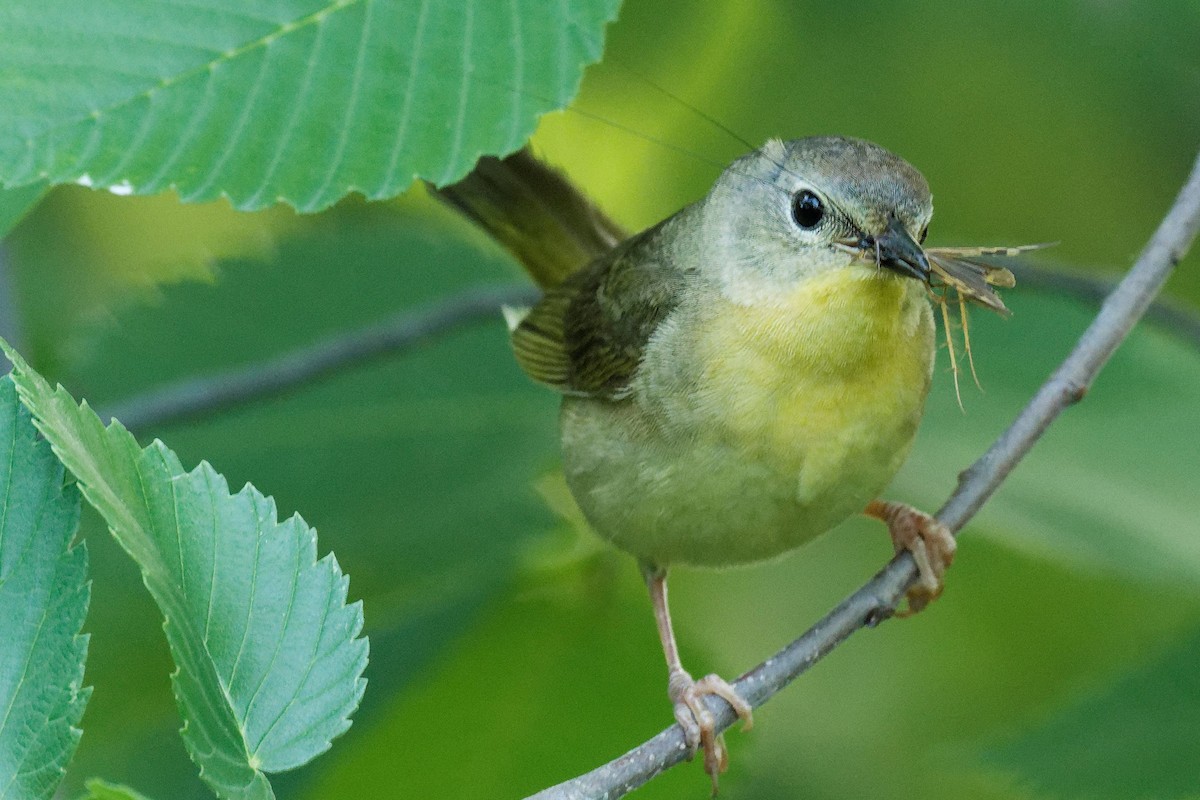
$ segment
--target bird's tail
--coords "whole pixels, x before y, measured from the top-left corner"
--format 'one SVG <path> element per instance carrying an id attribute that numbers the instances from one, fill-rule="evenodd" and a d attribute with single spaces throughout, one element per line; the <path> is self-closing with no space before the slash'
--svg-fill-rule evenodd
<path id="1" fill-rule="evenodd" d="M 596 257 L 607 252 L 626 237 L 625 232 L 605 215 L 562 173 L 537 159 L 527 147 L 505 158 L 483 157 L 469 175 L 457 183 L 432 190 L 435 195 L 474 221 L 521 262 L 538 285 L 544 289 L 552 288 Z"/>

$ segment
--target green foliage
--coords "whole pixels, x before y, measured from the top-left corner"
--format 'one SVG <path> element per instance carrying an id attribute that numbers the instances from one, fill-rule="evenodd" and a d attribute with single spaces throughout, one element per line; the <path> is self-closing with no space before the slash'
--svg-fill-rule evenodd
<path id="1" fill-rule="evenodd" d="M 399 782 L 394 797 L 477 797 L 481 786 L 506 786 L 510 796 L 523 797 L 545 788 L 557 774 L 563 778 L 593 768 L 600 759 L 620 754 L 636 737 L 653 735 L 670 721 L 657 640 L 636 573 L 624 560 L 606 558 L 544 573 L 535 581 L 523 581 L 483 613 L 470 638 L 460 643 L 416 691 L 391 697 L 385 714 L 355 744 L 331 754 L 321 777 L 298 798 L 369 797 L 391 782 Z M 660 778 L 667 796 L 684 797 L 698 794 L 691 771 L 680 770 Z M 400 749 L 413 763 L 438 764 L 439 768 L 408 771 L 397 777 L 391 755 Z M 454 755 L 455 769 L 447 768 L 446 743 L 462 739 L 465 730 L 470 740 L 487 746 L 463 748 Z"/>
<path id="2" fill-rule="evenodd" d="M 288 396 L 170 429 L 171 439 L 189 452 L 214 454 L 240 474 L 263 476 L 287 501 L 316 508 L 373 612 L 373 682 L 366 715 L 337 750 L 292 784 L 296 796 L 352 795 L 388 784 L 399 794 L 425 794 L 430 775 L 504 775 L 514 794 L 587 768 L 667 724 L 660 659 L 646 602 L 632 566 L 619 557 L 574 562 L 527 577 L 520 592 L 500 592 L 521 546 L 546 526 L 527 488 L 542 467 L 553 465 L 553 398 L 526 385 L 510 361 L 498 319 L 382 365 L 364 367 Z M 1169 491 L 1196 458 L 1183 429 L 1188 409 L 1170 400 L 1200 383 L 1196 351 L 1159 331 L 1143 329 L 1120 351 L 1087 401 L 1069 412 L 968 532 L 945 599 L 915 621 L 885 626 L 809 677 L 763 713 L 771 723 L 732 740 L 737 768 L 724 784 L 747 783 L 774 797 L 829 781 L 829 797 L 883 792 L 899 784 L 899 796 L 916 796 L 926 769 L 910 747 L 897 749 L 886 779 L 848 778 L 838 764 L 870 758 L 909 728 L 928 729 L 937 742 L 977 738 L 1033 715 L 1091 671 L 1116 669 L 1196 615 L 1186 539 L 1185 497 Z M 154 306 L 127 309 L 116 320 L 93 329 L 71 380 L 107 404 L 165 381 L 273 355 L 318 336 L 377 321 L 395 300 L 373 288 L 386 284 L 394 263 L 436 265 L 405 282 L 405 302 L 419 303 L 507 275 L 505 264 L 458 243 L 441 214 L 350 205 L 324 217 L 318 230 L 285 243 L 271 265 L 223 264 L 220 283 L 169 286 Z M 868 520 L 847 527 L 779 564 L 714 574 L 681 572 L 673 579 L 677 621 L 692 665 L 733 674 L 764 656 L 838 600 L 887 556 L 886 535 Z M 932 507 L 951 489 L 955 474 L 1003 427 L 1082 330 L 1093 309 L 1076 301 L 1015 291 L 1006 296 L 1016 313 L 1010 321 L 976 313 L 972 336 L 985 393 L 964 385 L 966 414 L 958 409 L 943 356 L 917 450 L 889 495 Z M 976 778 L 942 776 L 938 796 L 1008 797 Z M 464 726 L 490 742 L 508 736 L 511 743 L 451 756 L 443 744 Z M 439 769 L 397 777 L 384 755 L 398 747 Z M 695 775 L 681 769 L 644 791 L 651 798 L 686 791 Z M 463 585 L 488 586 L 478 598 L 496 609 L 475 624 Z M 1083 482 L 1052 506 L 1034 501 L 1067 477 Z M 485 679 L 484 652 L 492 653 L 502 672 L 541 678 Z M 1076 620 L 1107 606 L 1108 637 Z M 1089 506 L 1089 482 L 1114 493 L 1126 481 L 1136 488 Z M 1132 406 L 1149 416 L 1136 429 L 1111 427 Z M 619 705 L 621 723 L 581 725 L 578 714 L 597 719 Z M 262 296 L 304 315 L 261 312 Z M 805 756 L 777 751 L 801 735 Z M 517 708 L 529 727 L 503 722 Z M 1123 514 L 1129 494 L 1149 498 Z M 1105 446 L 1119 448 L 1124 460 L 1101 457 Z M 970 747 L 954 751 L 961 763 L 976 758 Z M 512 764 L 516 751 L 539 754 L 520 763 Z M 323 414 L 340 421 L 318 427 Z"/>
<path id="3" fill-rule="evenodd" d="M 553 464 L 555 398 L 530 384 L 513 366 L 501 316 L 496 312 L 396 359 L 386 357 L 262 403 L 171 425 L 163 433 L 182 454 L 217 459 L 232 474 L 269 480 L 282 507 L 322 508 L 320 528 L 338 537 L 336 550 L 362 597 L 419 598 L 424 607 L 434 595 L 448 600 L 506 579 L 523 545 L 553 523 L 531 483 Z M 512 279 L 516 270 L 503 259 L 484 256 L 456 235 L 453 220 L 436 208 L 410 213 L 352 203 L 327 213 L 316 230 L 286 240 L 270 263 L 221 262 L 218 284 L 192 282 L 166 287 L 155 304 L 125 309 L 117 318 L 93 325 L 69 375 L 70 383 L 101 407 L 117 408 L 123 399 L 172 381 L 275 357 L 312 341 L 380 323 L 395 313 L 397 305 L 417 309 L 474 286 Z M 397 265 L 424 265 L 405 282 L 402 298 L 377 290 L 395 279 Z M 389 617 L 376 605 L 375 625 Z"/>
<path id="4" fill-rule="evenodd" d="M 0 382 L 0 575 L 0 799 L 19 800 L 53 797 L 81 736 L 77 727 L 91 691 L 81 687 L 89 637 L 79 634 L 88 607 L 87 558 L 84 546 L 71 546 L 79 515 L 79 497 L 72 487 L 63 488 L 63 466 L 54 458 L 49 445 L 38 437 L 27 411 L 19 404 L 12 380 L 5 375 Z"/>
<path id="5" fill-rule="evenodd" d="M 583 66 L 600 58 L 604 25 L 615 16 L 618 0 L 580 0 L 518 4 L 449 0 L 288 0 L 245 7 L 242 3 L 181 4 L 111 0 L 81 4 L 72 0 L 16 0 L 0 5 L 0 26 L 6 41 L 0 61 L 0 185 L 20 185 L 46 177 L 57 183 L 86 178 L 92 186 L 130 185 L 141 194 L 174 188 L 193 202 L 226 195 L 241 209 L 261 208 L 281 199 L 303 210 L 321 210 L 354 189 L 376 199 L 397 195 L 419 177 L 444 183 L 464 174 L 481 154 L 513 151 L 527 139 L 540 115 L 565 104 L 576 92 Z"/>
<path id="6" fill-rule="evenodd" d="M 372 684 L 353 727 L 330 756 L 271 779 L 280 795 L 386 797 L 528 793 L 613 757 L 671 721 L 647 599 L 631 563 L 569 533 L 550 559 L 523 559 L 531 544 L 559 545 L 530 484 L 555 467 L 554 397 L 526 384 L 513 365 L 497 320 L 286 394 L 162 430 L 186 464 L 206 457 L 316 521 L 367 602 Z M 1190 399 L 1200 393 L 1200 360 L 1191 346 L 1145 329 L 1123 347 L 1085 401 L 1065 414 L 966 532 L 943 599 L 920 617 L 856 636 L 761 712 L 754 732 L 729 735 L 734 760 L 722 790 L 756 798 L 920 797 L 1024 800 L 1032 795 L 1194 797 L 1196 693 L 1184 673 L 1200 622 L 1194 513 L 1187 506 L 1200 466 Z M 884 2 L 853 4 L 630 0 L 582 94 L 582 114 L 549 117 L 534 142 L 631 227 L 649 225 L 705 192 L 719 166 L 745 148 L 637 78 L 644 74 L 759 143 L 765 137 L 839 132 L 880 141 L 924 170 L 938 199 L 932 244 L 994 244 L 1063 239 L 1052 257 L 1110 274 L 1126 267 L 1174 194 L 1193 156 L 1199 115 L 1190 54 L 1200 26 L 1194 2 L 1167 0 L 1150 10 L 1119 4 Z M 463 170 L 484 141 L 516 146 L 536 113 L 570 94 L 578 72 L 547 67 L 533 50 L 562 41 L 558 11 L 515 5 L 546 33 L 528 37 L 526 96 L 501 64 L 481 61 L 462 84 L 464 14 L 453 16 L 408 72 L 415 26 L 386 32 L 377 21 L 419 11 L 418 3 L 275 4 L 276 17 L 206 4 L 27 2 L 0 4 L 0 108 L 0 178 L 130 180 L 139 193 L 176 184 L 190 200 L 226 193 L 244 208 L 284 196 L 306 208 L 326 205 L 355 186 L 374 197 L 397 192 L 414 172 L 437 180 Z M 471 250 L 442 216 L 415 205 L 349 203 L 313 218 L 234 214 L 222 205 L 175 207 L 170 197 L 130 199 L 60 187 L 9 238 L 13 299 L 37 365 L 107 407 L 158 384 L 250 363 L 516 273 L 500 259 Z M 198 798 L 204 790 L 174 736 L 157 612 L 108 538 L 90 540 L 95 585 L 88 681 L 100 686 L 66 791 L 101 773 L 171 800 Z M 678 634 L 692 671 L 736 675 L 794 636 L 879 567 L 891 550 L 877 523 L 855 520 L 787 559 L 744 570 L 676 573 L 671 581 Z M 933 508 L 1069 348 L 1092 309 L 1020 288 L 1005 295 L 1016 314 L 1007 323 L 977 312 L 971 333 L 985 394 L 964 385 L 964 416 L 941 364 L 916 451 L 888 496 Z M 39 13 L 55 18 L 88 74 L 22 49 Z M 393 171 L 374 172 L 378 147 L 397 143 L 399 76 L 419 78 L 409 142 Z M 669 798 L 707 789 L 696 768 L 661 776 L 637 796 Z M 595 114 L 702 155 L 691 160 L 589 118 Z M 1200 304 L 1194 255 L 1171 284 L 1177 298 Z M 157 40 L 174 13 L 225 21 Z M 173 166 L 161 163 L 194 110 L 199 121 Z M 115 75 L 109 41 L 138 20 Z M 466 125 L 454 159 L 457 88 L 466 85 Z M 585 34 L 568 60 L 576 66 L 594 57 L 596 37 Z M 472 30 L 496 59 L 504 37 L 484 36 L 479 2 Z M 365 34 L 358 104 L 353 90 L 357 35 Z M 576 13 L 595 32 L 612 4 Z M 145 286 L 186 277 L 212 278 L 148 293 Z M 30 151 L 15 127 L 41 121 Z M 295 102 L 306 73 L 325 82 Z M 153 111 L 137 143 L 138 111 Z M 42 86 L 51 105 L 26 102 Z M 430 0 L 429 22 L 447 12 Z"/>
<path id="7" fill-rule="evenodd" d="M 45 182 L 38 182 L 11 189 L 0 188 L 0 240 L 6 235 L 36 203 L 43 195 L 47 188 Z"/>
<path id="8" fill-rule="evenodd" d="M 1200 674 L 1195 667 L 1200 656 L 1200 630 L 1182 637 L 1172 649 L 1101 690 L 1083 697 L 1010 742 L 991 750 L 989 760 L 1011 771 L 1040 791 L 1052 796 L 1121 800 L 1137 797 L 1172 798 L 1196 797 L 1196 744 L 1200 739 Z"/>
<path id="9" fill-rule="evenodd" d="M 473 629 L 480 607 L 501 601 L 527 547 L 554 523 L 531 484 L 553 466 L 555 398 L 529 383 L 514 367 L 501 318 L 496 313 L 397 358 L 366 364 L 279 397 L 156 430 L 185 460 L 210 458 L 235 482 L 251 477 L 286 509 L 303 508 L 354 581 L 355 595 L 364 599 L 371 642 L 370 684 L 353 728 L 333 751 L 358 750 L 375 720 L 459 638 Z M 167 285 L 153 304 L 128 307 L 86 328 L 64 381 L 104 409 L 164 382 L 269 358 L 311 341 L 379 323 L 402 306 L 418 308 L 473 286 L 513 279 L 513 265 L 462 240 L 452 218 L 435 208 L 399 213 L 393 207 L 350 203 L 314 219 L 312 225 L 281 241 L 270 263 L 226 260 L 217 265 L 218 281 Z M 137 752 L 162 736 L 171 710 L 165 693 L 146 692 L 162 670 L 155 658 L 129 663 L 123 646 L 98 638 L 91 661 L 92 681 L 106 687 L 89 710 L 90 730 L 77 759 L 75 775 L 104 774 L 159 797 L 194 797 L 185 756 L 168 751 L 152 765 Z M 94 548 L 96 581 L 109 588 L 94 602 L 94 623 L 154 653 L 154 631 L 142 633 L 127 620 L 152 616 L 101 541 Z M 326 770 L 326 758 L 271 780 L 280 796 L 290 796 Z M 399 265 L 425 265 L 409 274 L 401 297 L 379 289 L 394 283 Z M 38 224 L 70 226 L 69 217 L 54 215 Z M 130 705 L 143 711 L 130 720 Z"/>
<path id="10" fill-rule="evenodd" d="M 97 779 L 87 781 L 87 794 L 79 800 L 148 800 L 144 796 L 125 786 L 113 784 Z"/>
<path id="11" fill-rule="evenodd" d="M 173 452 L 157 441 L 143 451 L 119 422 L 105 428 L 86 405 L 79 407 L 64 389 L 54 390 L 7 346 L 19 392 L 58 456 L 77 478 L 83 494 L 104 517 L 118 541 L 140 567 L 144 582 L 165 616 L 164 630 L 178 669 L 172 678 L 184 725 L 183 738 L 204 779 L 223 798 L 274 797 L 264 773 L 297 767 L 327 749 L 331 738 L 344 731 L 366 685 L 360 677 L 367 658 L 367 640 L 357 637 L 362 625 L 361 605 L 345 606 L 347 583 L 332 555 L 316 560 L 316 534 L 297 516 L 278 523 L 274 503 L 250 486 L 231 496 L 225 480 L 206 463 L 187 473 Z"/>

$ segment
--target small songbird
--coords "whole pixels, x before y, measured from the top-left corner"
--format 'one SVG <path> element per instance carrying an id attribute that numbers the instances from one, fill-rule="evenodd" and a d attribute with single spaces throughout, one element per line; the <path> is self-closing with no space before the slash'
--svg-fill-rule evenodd
<path id="1" fill-rule="evenodd" d="M 713 674 L 695 681 L 679 661 L 667 600 L 667 571 L 674 564 L 722 567 L 767 559 L 801 546 L 857 512 L 883 519 L 897 548 L 913 552 L 921 576 L 908 597 L 914 611 L 938 595 L 956 540 L 936 519 L 902 504 L 877 499 L 906 458 L 918 428 L 934 365 L 935 329 L 930 301 L 931 263 L 922 246 L 933 211 L 928 183 L 914 167 L 879 146 L 855 138 L 819 137 L 785 142 L 774 140 L 729 165 L 705 198 L 629 239 L 527 151 L 503 160 L 487 159 L 463 182 L 438 192 L 489 230 L 523 260 L 546 291 L 539 303 L 510 320 L 516 361 L 532 378 L 562 393 L 561 427 L 563 469 L 572 494 L 595 532 L 638 560 L 650 593 L 668 669 L 668 694 L 692 752 L 702 749 L 713 783 L 728 759 L 703 697 L 724 697 L 749 727 L 752 709 L 725 680 Z M 964 262 L 961 281 L 981 283 L 978 299 L 992 300 L 983 269 Z"/>

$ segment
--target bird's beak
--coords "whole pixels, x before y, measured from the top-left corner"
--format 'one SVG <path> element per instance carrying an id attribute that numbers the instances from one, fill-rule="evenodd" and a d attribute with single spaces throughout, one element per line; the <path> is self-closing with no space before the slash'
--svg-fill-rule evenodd
<path id="1" fill-rule="evenodd" d="M 927 257 L 918 243 L 914 241 L 897 217 L 891 216 L 887 229 L 876 241 L 881 266 L 889 268 L 904 275 L 924 281 L 929 281 L 930 267 Z"/>

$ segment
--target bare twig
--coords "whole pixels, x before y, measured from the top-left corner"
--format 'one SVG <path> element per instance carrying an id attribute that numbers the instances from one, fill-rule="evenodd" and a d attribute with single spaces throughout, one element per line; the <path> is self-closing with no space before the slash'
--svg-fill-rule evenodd
<path id="1" fill-rule="evenodd" d="M 421 309 L 406 312 L 376 325 L 324 340 L 265 361 L 160 387 L 104 410 L 101 418 L 115 417 L 130 429 L 146 428 L 197 416 L 307 384 L 315 379 L 359 363 L 417 345 L 440 333 L 474 320 L 498 313 L 501 305 L 527 305 L 536 301 L 538 294 L 532 287 L 477 287 Z"/>
<path id="2" fill-rule="evenodd" d="M 1105 300 L 1098 314 L 1071 353 L 990 449 L 960 476 L 958 487 L 936 516 L 957 532 L 980 508 L 1054 420 L 1068 406 L 1082 398 L 1098 372 L 1145 311 L 1200 229 L 1200 160 L 1198 156 L 1189 179 L 1131 270 Z M 890 616 L 917 573 L 911 555 L 906 552 L 895 557 L 883 570 L 796 640 L 734 682 L 735 689 L 755 708 L 761 705 L 860 628 L 874 625 Z M 684 760 L 687 754 L 682 731 L 676 724 L 617 759 L 586 774 L 536 794 L 528 800 L 611 800 L 622 796 Z M 727 702 L 710 696 L 706 700 L 722 731 L 737 720 Z"/>

